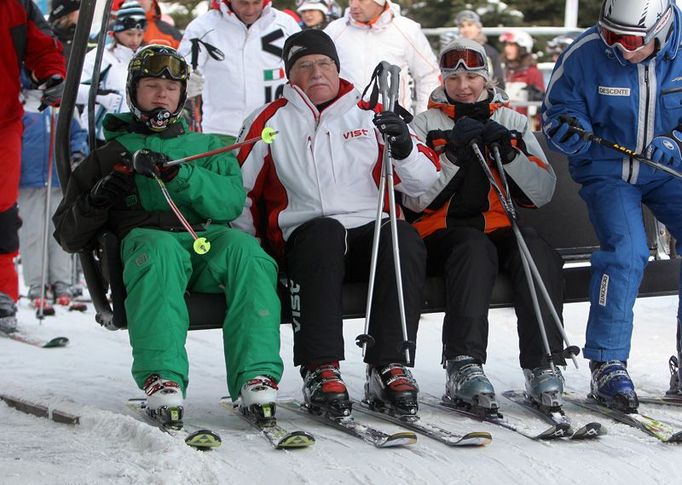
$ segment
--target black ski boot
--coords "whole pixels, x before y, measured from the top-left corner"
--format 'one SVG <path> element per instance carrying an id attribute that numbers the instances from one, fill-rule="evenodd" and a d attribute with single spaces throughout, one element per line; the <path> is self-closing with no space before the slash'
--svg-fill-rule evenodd
<path id="1" fill-rule="evenodd" d="M 680 387 L 680 376 L 679 361 L 677 356 L 674 355 L 669 358 L 669 367 L 671 375 L 670 378 L 670 387 L 666 394 L 666 395 L 671 396 L 682 396 L 682 390 Z"/>
<path id="2" fill-rule="evenodd" d="M 391 363 L 378 366 L 367 366 L 367 379 L 365 385 L 365 400 L 370 407 L 380 412 L 386 412 L 397 417 L 416 416 L 418 411 L 418 396 L 419 388 L 411 373 L 404 365 L 396 363 Z"/>
<path id="3" fill-rule="evenodd" d="M 311 367 L 301 366 L 301 373 L 304 379 L 303 388 L 304 402 L 310 412 L 318 414 L 325 414 L 332 418 L 350 416 L 352 406 L 346 386 L 341 377 L 338 361 L 334 361 L 312 366 Z"/>

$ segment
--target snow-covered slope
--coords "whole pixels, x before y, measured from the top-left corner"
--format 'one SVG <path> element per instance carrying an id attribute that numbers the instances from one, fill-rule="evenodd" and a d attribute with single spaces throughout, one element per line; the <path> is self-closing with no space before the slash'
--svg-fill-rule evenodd
<path id="1" fill-rule="evenodd" d="M 570 479 L 582 484 L 605 483 L 632 484 L 677 483 L 682 475 L 682 448 L 663 444 L 631 428 L 567 407 L 578 421 L 601 420 L 610 433 L 596 442 L 535 442 L 499 428 L 424 408 L 421 415 L 456 431 L 486 430 L 493 434 L 493 444 L 483 449 L 453 449 L 422 436 L 412 448 L 376 449 L 354 438 L 281 409 L 278 414 L 284 426 L 305 428 L 318 438 L 315 447 L 306 450 L 276 451 L 241 419 L 223 410 L 217 401 L 226 391 L 221 335 L 218 330 L 191 332 L 188 339 L 191 369 L 186 409 L 186 422 L 213 428 L 223 436 L 223 447 L 208 453 L 196 452 L 127 413 L 126 398 L 142 396 L 130 377 L 131 354 L 126 332 L 111 332 L 98 327 L 91 313 L 73 314 L 58 308 L 58 315 L 39 324 L 29 309 L 21 307 L 20 324 L 28 333 L 45 338 L 64 335 L 72 339 L 69 347 L 62 349 L 42 349 L 0 338 L 0 393 L 44 403 L 81 416 L 81 425 L 69 426 L 25 415 L 0 402 L 0 484 L 97 484 L 104 483 L 187 484 L 247 484 L 364 484 L 441 483 L 456 484 L 564 483 Z M 667 359 L 674 349 L 676 297 L 639 300 L 636 307 L 636 327 L 629 369 L 640 392 L 661 393 L 668 387 Z M 491 339 L 486 370 L 499 394 L 506 389 L 521 388 L 523 381 L 517 358 L 518 347 L 513 309 L 491 311 Z M 444 383 L 444 372 L 440 366 L 440 315 L 425 315 L 420 326 L 415 374 L 423 392 L 440 396 Z M 364 374 L 360 351 L 353 343 L 364 322 L 348 321 L 345 326 L 347 360 L 341 364 L 343 375 L 354 397 L 361 397 Z M 292 329 L 286 325 L 282 329 L 282 352 L 286 365 L 280 396 L 284 398 L 300 398 L 301 379 L 292 364 Z M 583 345 L 587 304 L 573 304 L 565 306 L 566 330 L 574 344 Z M 568 387 L 584 395 L 588 388 L 587 362 L 579 358 L 580 370 L 569 367 L 565 373 Z M 682 409 L 643 407 L 641 409 L 673 421 L 682 429 Z M 520 417 L 525 411 L 500 396 L 503 412 Z M 386 430 L 398 430 L 393 425 L 357 415 Z"/>

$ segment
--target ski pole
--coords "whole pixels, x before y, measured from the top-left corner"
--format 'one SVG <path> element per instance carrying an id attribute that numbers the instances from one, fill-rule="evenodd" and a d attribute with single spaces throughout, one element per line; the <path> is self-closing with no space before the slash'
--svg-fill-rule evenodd
<path id="1" fill-rule="evenodd" d="M 223 147 L 206 152 L 185 157 L 169 161 L 163 163 L 163 167 L 170 167 L 191 161 L 230 151 L 255 143 L 261 140 L 270 145 L 274 140 L 279 132 L 269 127 L 265 127 L 262 131 L 260 135 L 225 147 Z"/>
<path id="2" fill-rule="evenodd" d="M 42 250 L 41 273 L 41 283 L 39 307 L 36 311 L 36 316 L 41 322 L 44 317 L 44 309 L 46 297 L 47 272 L 48 260 L 48 243 L 51 206 L 52 172 L 55 142 L 56 138 L 55 135 L 56 117 L 54 108 L 50 108 L 50 113 L 49 130 L 50 130 L 47 165 L 47 182 L 45 202 Z"/>
<path id="3" fill-rule="evenodd" d="M 207 253 L 211 247 L 211 243 L 204 237 L 199 237 L 172 199 L 163 180 L 160 179 L 156 173 L 152 173 L 153 177 L 159 185 L 163 195 L 169 206 L 185 229 L 190 233 L 194 240 L 193 249 L 196 253 L 202 255 Z"/>
<path id="4" fill-rule="evenodd" d="M 472 143 L 472 148 L 497 195 L 510 221 L 519 249 L 522 263 L 529 289 L 541 337 L 551 369 L 556 372 L 540 308 L 536 287 L 538 287 L 560 333 L 567 346 L 563 355 L 572 359 L 576 368 L 579 368 L 575 356 L 579 354 L 579 348 L 570 344 L 562 326 L 561 322 L 528 247 L 518 226 L 518 216 L 511 197 L 508 183 L 501 159 L 498 145 L 493 145 L 492 149 L 499 175 L 504 187 L 504 193 L 497 183 L 480 149 L 476 143 Z"/>
<path id="5" fill-rule="evenodd" d="M 410 341 L 407 334 L 407 330 L 398 239 L 391 147 L 389 141 L 388 136 L 384 135 L 385 148 L 382 160 L 382 175 L 380 183 L 372 251 L 365 321 L 365 333 L 356 338 L 356 343 L 363 348 L 363 356 L 369 342 L 373 342 L 372 337 L 368 334 L 371 315 L 371 309 L 378 254 L 383 208 L 383 197 L 388 183 L 389 220 L 391 231 L 394 265 L 403 340 L 401 350 L 405 352 L 406 363 L 410 362 L 410 349 L 415 349 L 415 342 Z M 383 61 L 381 64 L 382 68 L 378 80 L 380 89 L 384 103 L 384 110 L 393 111 L 398 97 L 400 68 Z M 390 84 L 387 82 L 390 73 Z"/>
<path id="6" fill-rule="evenodd" d="M 548 308 L 555 324 L 567 347 L 564 352 L 564 357 L 570 357 L 573 361 L 577 369 L 578 367 L 576 357 L 581 352 L 578 346 L 571 345 L 560 318 L 552 302 L 541 275 L 526 243 L 518 227 L 518 213 L 514 212 L 517 216 L 515 227 L 516 226 L 517 241 L 527 261 Z M 493 144 L 492 148 L 497 168 L 501 175 L 500 176 L 504 183 L 507 196 L 508 196 L 509 203 L 513 208 L 513 202 L 511 198 L 506 175 L 504 171 L 498 144 Z"/>
<path id="7" fill-rule="evenodd" d="M 569 124 L 569 130 L 578 134 L 583 138 L 614 150 L 627 156 L 631 157 L 656 169 L 664 172 L 677 178 L 682 180 L 682 173 L 679 172 L 666 165 L 654 161 L 641 154 L 639 154 L 630 149 L 612 141 L 600 137 L 572 123 L 573 119 L 565 114 L 558 117 L 561 121 Z"/>

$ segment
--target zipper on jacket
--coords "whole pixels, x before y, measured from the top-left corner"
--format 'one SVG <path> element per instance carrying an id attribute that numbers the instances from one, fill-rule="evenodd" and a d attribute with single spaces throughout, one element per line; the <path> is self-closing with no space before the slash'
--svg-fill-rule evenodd
<path id="1" fill-rule="evenodd" d="M 648 136 L 648 126 L 649 112 L 650 98 L 649 75 L 649 66 L 648 64 L 644 66 L 644 70 L 645 92 L 646 90 L 645 99 L 645 110 L 644 123 L 643 140 L 642 138 L 643 145 L 646 145 Z M 632 180 L 634 168 L 634 159 L 631 157 L 629 157 L 629 168 L 627 180 L 627 183 L 632 183 Z"/>

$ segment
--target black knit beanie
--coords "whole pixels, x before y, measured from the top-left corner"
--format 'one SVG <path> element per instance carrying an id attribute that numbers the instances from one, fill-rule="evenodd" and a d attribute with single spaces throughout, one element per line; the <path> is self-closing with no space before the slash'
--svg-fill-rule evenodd
<path id="1" fill-rule="evenodd" d="M 332 40 L 326 33 L 321 30 L 313 29 L 308 29 L 296 33 L 287 38 L 284 44 L 282 58 L 285 64 L 285 70 L 287 78 L 292 67 L 297 60 L 304 56 L 317 54 L 324 55 L 332 59 L 335 63 L 337 68 L 337 72 L 340 71 L 340 64 L 338 54 L 335 46 Z"/>

